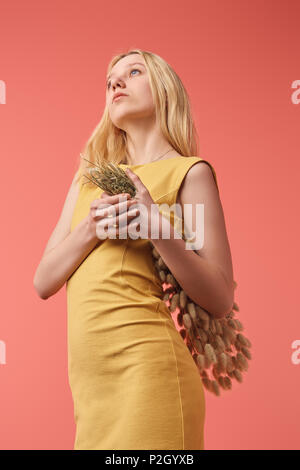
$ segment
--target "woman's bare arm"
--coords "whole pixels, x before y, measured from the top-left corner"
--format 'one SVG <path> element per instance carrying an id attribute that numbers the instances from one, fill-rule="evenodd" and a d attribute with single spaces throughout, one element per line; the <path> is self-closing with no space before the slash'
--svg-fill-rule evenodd
<path id="1" fill-rule="evenodd" d="M 204 229 L 204 246 L 196 249 L 196 253 L 190 249 L 186 249 L 186 243 L 180 238 L 175 239 L 173 227 L 171 226 L 171 239 L 153 239 L 152 242 L 175 277 L 190 298 L 217 318 L 221 318 L 231 311 L 233 303 L 233 271 L 231 253 L 226 230 L 226 226 L 221 202 L 212 173 L 207 164 L 202 162 L 192 166 L 186 175 L 178 194 L 178 201 L 183 208 L 186 225 L 189 234 L 198 234 L 200 230 Z M 204 227 L 197 225 L 196 204 L 204 204 Z M 191 204 L 192 212 L 184 211 L 184 204 Z"/>
<path id="2" fill-rule="evenodd" d="M 40 262 L 35 273 L 33 283 L 38 294 L 42 299 L 46 299 L 56 293 L 65 283 L 68 279 L 99 241 L 94 228 L 91 223 L 89 215 L 80 222 L 71 233 L 71 222 L 73 213 L 79 192 L 79 185 L 76 181 L 76 172 L 70 187 L 58 222 L 48 241 Z"/>

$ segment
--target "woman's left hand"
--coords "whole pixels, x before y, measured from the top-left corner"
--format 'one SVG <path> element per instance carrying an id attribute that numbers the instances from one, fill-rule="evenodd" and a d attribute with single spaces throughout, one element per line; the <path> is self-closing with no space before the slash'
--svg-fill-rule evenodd
<path id="1" fill-rule="evenodd" d="M 133 204 L 130 209 L 130 211 L 138 210 L 137 217 L 130 222 L 128 226 L 128 234 L 133 238 L 144 238 L 151 239 L 154 235 L 154 238 L 158 238 L 159 233 L 160 217 L 161 215 L 159 211 L 158 206 L 153 200 L 148 190 L 137 175 L 131 170 L 128 167 L 125 171 L 128 177 L 130 178 L 136 189 L 136 196 L 132 199 L 136 200 L 137 204 Z"/>

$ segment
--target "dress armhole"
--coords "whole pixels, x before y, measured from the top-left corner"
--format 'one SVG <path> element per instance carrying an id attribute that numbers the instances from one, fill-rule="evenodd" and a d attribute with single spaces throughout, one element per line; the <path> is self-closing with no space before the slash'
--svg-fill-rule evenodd
<path id="1" fill-rule="evenodd" d="M 208 164 L 212 172 L 216 186 L 218 192 L 219 194 L 219 190 L 217 178 L 215 170 L 209 161 L 203 159 L 197 158 L 196 160 L 192 162 L 187 165 L 181 170 L 178 178 L 177 179 L 174 191 L 173 198 L 173 203 L 176 203 L 178 193 L 182 185 L 186 175 L 192 166 L 201 162 Z"/>
<path id="2" fill-rule="evenodd" d="M 189 170 L 192 166 L 201 162 L 208 164 L 211 169 L 217 189 L 219 194 L 219 189 L 217 180 L 216 173 L 212 165 L 206 160 L 202 159 L 198 157 L 192 157 L 192 160 L 188 160 L 184 161 L 184 165 L 178 169 L 178 174 L 174 188 L 170 193 L 170 197 L 168 201 L 169 206 L 175 208 L 175 214 L 173 209 L 168 216 L 167 211 L 164 215 L 170 217 L 170 220 L 178 232 L 182 234 L 183 225 L 184 223 L 184 219 L 183 214 L 179 215 L 177 211 L 178 209 L 176 202 L 180 188 L 181 187 L 185 177 Z M 161 210 L 162 214 L 165 211 Z"/>
<path id="3" fill-rule="evenodd" d="M 78 168 L 75 174 L 75 182 L 78 183 L 79 189 L 79 193 L 81 190 L 81 189 L 83 181 L 83 175 L 80 174 L 81 172 L 80 168 L 79 170 Z"/>

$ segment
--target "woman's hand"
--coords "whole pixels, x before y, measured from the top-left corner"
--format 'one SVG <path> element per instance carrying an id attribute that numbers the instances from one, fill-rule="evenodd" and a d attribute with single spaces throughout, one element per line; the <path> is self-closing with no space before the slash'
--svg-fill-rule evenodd
<path id="1" fill-rule="evenodd" d="M 134 200 L 136 200 L 137 204 L 133 209 L 134 210 L 138 209 L 138 220 L 130 223 L 128 228 L 129 230 L 129 235 L 133 238 L 145 238 L 151 239 L 154 235 L 154 238 L 158 238 L 159 234 L 160 220 L 161 215 L 158 206 L 153 200 L 148 190 L 137 175 L 131 170 L 128 167 L 125 171 L 127 175 L 131 180 L 135 186 L 137 191 Z M 139 227 L 140 231 L 137 231 L 137 227 Z"/>
<path id="2" fill-rule="evenodd" d="M 100 198 L 93 200 L 90 205 L 90 211 L 88 217 L 88 223 L 93 236 L 99 240 L 103 240 L 107 238 L 115 238 L 125 231 L 120 229 L 127 226 L 126 222 L 130 222 L 135 216 L 129 208 L 137 202 L 128 194 L 118 194 L 112 196 L 103 191 Z"/>

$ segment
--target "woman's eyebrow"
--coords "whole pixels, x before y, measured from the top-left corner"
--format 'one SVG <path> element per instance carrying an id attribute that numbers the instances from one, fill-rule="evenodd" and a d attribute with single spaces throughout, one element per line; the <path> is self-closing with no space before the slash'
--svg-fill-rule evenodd
<path id="1" fill-rule="evenodd" d="M 126 68 L 127 68 L 134 65 L 141 65 L 145 68 L 144 64 L 137 62 L 135 63 L 127 64 Z M 106 80 L 108 81 L 108 79 L 113 75 L 111 74 L 108 75 Z"/>

